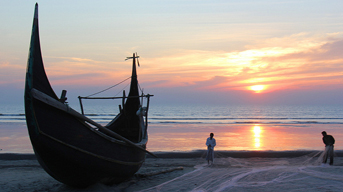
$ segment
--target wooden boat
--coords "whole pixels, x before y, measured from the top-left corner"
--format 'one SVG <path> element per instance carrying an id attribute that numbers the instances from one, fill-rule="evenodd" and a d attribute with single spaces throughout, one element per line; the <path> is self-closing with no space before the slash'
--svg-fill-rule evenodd
<path id="1" fill-rule="evenodd" d="M 133 64 L 130 91 L 128 96 L 117 97 L 123 99 L 123 105 L 119 114 L 106 126 L 102 126 L 69 107 L 65 102 L 64 93 L 61 99 L 57 97 L 48 80 L 43 64 L 40 45 L 38 22 L 38 4 L 36 4 L 31 37 L 27 67 L 25 89 L 25 111 L 28 130 L 31 142 L 36 156 L 40 164 L 45 170 L 49 174 L 57 180 L 68 185 L 76 187 L 86 187 L 97 182 L 120 182 L 130 177 L 139 170 L 146 157 L 146 145 L 148 140 L 147 129 L 147 113 L 150 95 L 139 95 L 138 83 L 136 72 L 136 60 L 137 56 L 133 54 Z M 141 100 L 143 96 L 147 99 L 147 106 L 143 109 L 141 106 Z M 137 113 L 137 111 L 143 111 L 145 108 L 145 113 Z"/>

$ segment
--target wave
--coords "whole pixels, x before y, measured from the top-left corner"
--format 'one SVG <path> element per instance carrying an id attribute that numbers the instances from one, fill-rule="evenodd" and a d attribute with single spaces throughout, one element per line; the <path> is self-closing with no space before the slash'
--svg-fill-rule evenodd
<path id="1" fill-rule="evenodd" d="M 294 122 L 281 122 L 283 121 L 275 122 L 270 122 L 252 121 L 243 121 L 225 122 L 199 122 L 201 121 L 194 122 L 190 122 L 184 121 L 186 122 L 174 121 L 149 121 L 149 124 L 343 124 L 343 122 L 328 122 L 312 121 L 308 121 L 298 122 L 300 121 Z"/>
<path id="2" fill-rule="evenodd" d="M 182 118 L 184 117 L 166 118 L 159 118 L 153 117 L 148 119 L 157 120 L 181 120 L 179 119 L 186 120 L 236 120 L 234 119 L 243 120 L 247 119 L 258 120 L 307 120 L 305 119 L 312 120 L 323 119 L 323 120 L 327 119 L 328 120 L 343 120 L 343 118 L 329 118 L 325 117 L 321 118 L 287 118 L 281 117 L 272 118 L 258 117 L 254 117 L 248 118 L 250 117 L 244 118 L 229 118 L 223 117 L 219 118 L 213 117 L 204 118 L 192 117 L 188 117 Z"/>
<path id="3" fill-rule="evenodd" d="M 191 123 L 195 124 L 199 123 L 210 124 L 343 124 L 343 118 L 289 118 L 285 118 L 281 117 L 275 118 L 265 118 L 257 117 L 259 118 L 254 117 L 250 118 L 249 117 L 245 118 L 210 118 L 188 118 L 190 117 L 182 118 L 163 118 L 151 117 L 153 118 L 149 118 L 149 123 Z"/>
<path id="4" fill-rule="evenodd" d="M 149 123 L 156 124 L 343 124 L 343 118 L 335 117 L 281 117 L 166 117 L 162 117 L 157 115 L 153 115 L 148 118 Z M 25 122 L 25 114 L 17 113 L 19 114 L 8 114 L 0 113 L 0 122 Z M 117 115 L 115 114 L 104 113 L 102 114 L 91 113 L 85 115 L 95 121 L 102 122 L 102 123 L 109 122 Z"/>
<path id="5" fill-rule="evenodd" d="M 0 113 L 0 117 L 2 116 L 6 117 L 4 116 L 25 116 L 25 114 L 6 114 Z"/>
<path id="6" fill-rule="evenodd" d="M 87 116 L 116 116 L 116 114 L 84 114 Z"/>

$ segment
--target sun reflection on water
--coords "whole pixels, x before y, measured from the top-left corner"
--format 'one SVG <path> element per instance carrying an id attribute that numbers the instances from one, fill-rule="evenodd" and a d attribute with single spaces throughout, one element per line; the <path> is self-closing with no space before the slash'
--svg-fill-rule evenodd
<path id="1" fill-rule="evenodd" d="M 252 128 L 252 132 L 254 133 L 254 142 L 255 140 L 254 144 L 255 148 L 260 148 L 261 146 L 261 138 L 260 140 L 261 136 L 262 130 L 260 126 L 256 125 Z"/>

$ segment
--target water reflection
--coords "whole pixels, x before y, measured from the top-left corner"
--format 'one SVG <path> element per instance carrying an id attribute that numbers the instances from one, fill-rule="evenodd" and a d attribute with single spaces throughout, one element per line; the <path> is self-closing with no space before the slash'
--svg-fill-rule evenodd
<path id="1" fill-rule="evenodd" d="M 324 150 L 321 133 L 324 129 L 336 138 L 335 150 L 343 150 L 343 124 L 326 124 L 290 125 L 292 124 L 284 125 L 280 124 L 276 125 L 270 124 L 240 124 L 236 125 L 208 124 L 178 124 L 160 123 L 158 124 L 150 124 L 148 133 L 149 137 L 148 150 L 153 152 L 158 151 L 180 151 L 207 150 L 205 143 L 207 138 L 212 131 L 215 135 L 214 136 L 217 142 L 216 151 L 224 150 L 233 151 L 268 150 L 280 151 L 299 150 Z M 0 123 L 0 145 L 1 153 L 13 152 L 22 153 L 33 153 L 25 122 L 21 123 Z"/>
<path id="2" fill-rule="evenodd" d="M 294 125 L 270 124 L 240 124 L 236 125 L 206 124 L 149 124 L 149 137 L 148 150 L 153 152 L 156 151 L 180 151 L 203 150 L 207 150 L 205 143 L 207 138 L 212 131 L 217 142 L 216 151 L 226 150 L 229 151 L 268 151 L 311 150 L 323 150 L 324 146 L 321 137 L 321 131 L 323 131 L 323 124 Z M 335 150 L 339 150 L 343 149 L 343 142 L 338 141 L 343 141 L 343 124 L 329 124 L 325 126 L 325 130 L 334 136 L 336 140 Z"/>
<path id="3" fill-rule="evenodd" d="M 256 125 L 254 127 L 253 125 L 252 131 L 254 134 L 254 142 L 255 140 L 254 144 L 255 148 L 258 148 L 258 150 L 261 146 L 261 138 L 260 140 L 261 136 L 262 130 L 260 126 Z"/>

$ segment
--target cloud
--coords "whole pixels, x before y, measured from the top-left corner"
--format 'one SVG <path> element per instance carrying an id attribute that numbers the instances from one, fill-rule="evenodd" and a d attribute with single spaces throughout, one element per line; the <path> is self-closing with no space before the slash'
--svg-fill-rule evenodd
<path id="1" fill-rule="evenodd" d="M 20 65 L 6 61 L 1 62 L 0 60 L 0 84 L 9 84 L 22 83 L 25 75 L 25 69 L 24 65 Z"/>
<path id="2" fill-rule="evenodd" d="M 130 64 L 122 62 L 117 62 L 99 61 L 91 59 L 86 58 L 64 57 L 48 57 L 44 60 L 46 72 L 52 84 L 57 85 L 69 84 L 73 85 L 82 86 L 92 86 L 107 85 L 116 84 L 113 82 L 118 82 L 130 76 L 131 68 Z"/>
<path id="3" fill-rule="evenodd" d="M 210 100 L 214 103 L 213 98 L 219 102 L 223 102 L 227 99 L 235 103 L 240 102 L 244 103 L 249 102 L 267 102 L 300 103 L 297 101 L 317 103 L 320 101 L 323 103 L 338 102 L 338 99 L 343 93 L 337 90 L 342 89 L 343 75 L 343 61 L 340 56 L 340 52 L 343 44 L 341 34 L 329 34 L 325 36 L 318 36 L 303 33 L 284 37 L 271 39 L 259 44 L 249 46 L 244 50 L 234 52 L 189 50 L 178 54 L 152 60 L 147 59 L 146 63 L 155 63 L 155 65 L 150 65 L 144 77 L 149 76 L 149 84 L 146 84 L 148 88 L 164 90 L 157 93 L 169 99 L 176 98 L 171 95 L 184 95 L 183 99 L 186 103 L 190 102 Z M 247 88 L 253 85 L 264 85 L 268 88 L 258 96 Z M 152 86 L 154 81 L 159 82 Z"/>
<path id="4" fill-rule="evenodd" d="M 148 90 L 161 90 L 165 92 L 191 95 L 198 98 L 202 94 L 208 92 L 212 97 L 214 93 L 239 95 L 239 100 L 244 94 L 251 99 L 249 95 L 254 93 L 247 88 L 254 85 L 264 85 L 268 88 L 262 93 L 271 95 L 275 92 L 307 90 L 321 90 L 325 91 L 339 89 L 343 81 L 343 60 L 341 56 L 341 51 L 343 47 L 343 40 L 342 33 L 335 33 L 323 35 L 316 35 L 305 33 L 301 33 L 293 35 L 256 41 L 239 51 L 226 51 L 190 50 L 180 49 L 158 57 L 153 56 L 140 58 L 141 67 L 137 68 L 140 83 Z M 131 61 L 105 61 L 84 57 L 59 57 L 45 56 L 44 60 L 46 71 L 53 87 L 66 87 L 78 89 L 84 88 L 95 90 L 111 86 L 125 79 L 131 75 Z M 25 66 L 16 64 L 17 61 L 0 62 L 1 75 L 0 84 L 8 85 L 15 81 L 23 86 Z"/>

